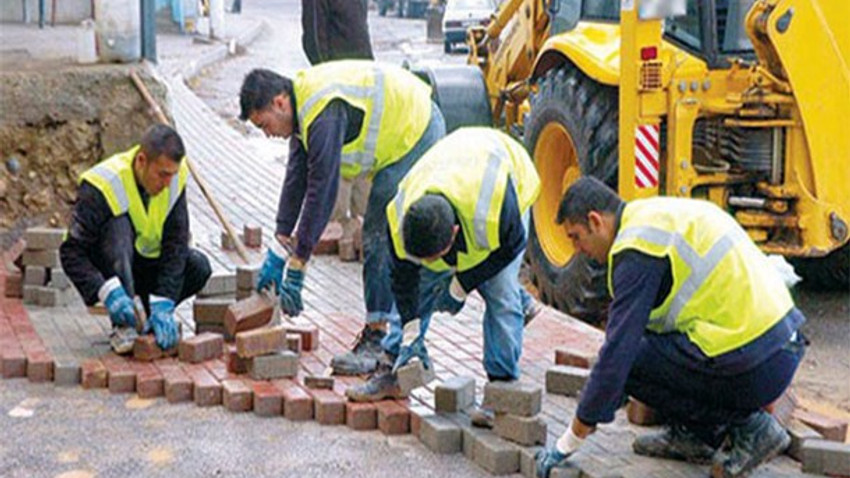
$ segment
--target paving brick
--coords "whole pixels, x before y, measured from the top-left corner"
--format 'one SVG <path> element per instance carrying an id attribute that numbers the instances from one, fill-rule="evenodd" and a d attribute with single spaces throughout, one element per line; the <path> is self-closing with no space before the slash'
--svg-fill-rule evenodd
<path id="1" fill-rule="evenodd" d="M 240 358 L 234 345 L 228 345 L 226 353 L 226 363 L 228 371 L 235 374 L 241 374 L 248 373 L 248 366 L 250 359 Z"/>
<path id="2" fill-rule="evenodd" d="M 791 418 L 786 426 L 786 429 L 791 438 L 791 443 L 789 447 L 786 451 L 787 454 L 796 460 L 802 462 L 803 458 L 802 451 L 802 447 L 805 441 L 812 439 L 822 439 L 821 435 L 816 431 L 798 420 Z"/>
<path id="3" fill-rule="evenodd" d="M 200 292 L 198 292 L 198 297 L 204 298 L 213 296 L 230 295 L 235 294 L 237 287 L 237 278 L 235 273 L 229 272 L 215 272 L 210 277 Z"/>
<path id="4" fill-rule="evenodd" d="M 107 387 L 108 379 L 108 373 L 106 368 L 99 358 L 82 361 L 81 368 L 81 384 L 84 389 L 105 388 Z"/>
<path id="5" fill-rule="evenodd" d="M 214 324 L 224 326 L 228 309 L 235 303 L 235 299 L 228 297 L 210 297 L 206 298 L 196 298 L 193 303 L 193 319 L 196 325 L 205 324 Z"/>
<path id="6" fill-rule="evenodd" d="M 10 272 L 12 273 L 7 273 L 5 283 L 5 289 L 4 294 L 6 298 L 23 298 L 23 275 L 19 272 Z"/>
<path id="7" fill-rule="evenodd" d="M 224 342 L 223 338 L 220 334 L 207 333 L 203 333 L 187 339 L 181 340 L 178 346 L 179 354 L 179 360 L 184 362 L 197 363 L 217 358 L 221 356 L 223 352 Z"/>
<path id="8" fill-rule="evenodd" d="M 10 338 L 10 341 L 4 344 L 2 350 L 2 372 L 3 378 L 11 378 L 26 377 L 27 373 L 27 361 L 25 353 L 16 340 Z"/>
<path id="9" fill-rule="evenodd" d="M 439 413 L 454 413 L 462 411 L 470 407 L 474 404 L 475 394 L 475 379 L 471 377 L 454 376 L 439 384 L 435 388 L 435 411 Z"/>
<path id="10" fill-rule="evenodd" d="M 134 358 L 139 361 L 145 361 L 147 362 L 159 359 L 163 357 L 177 355 L 178 351 L 177 346 L 164 352 L 156 343 L 155 336 L 148 334 L 139 337 L 134 341 L 133 354 Z"/>
<path id="11" fill-rule="evenodd" d="M 259 265 L 238 265 L 236 271 L 237 289 L 255 289 L 258 280 L 259 270 Z"/>
<path id="12" fill-rule="evenodd" d="M 408 409 L 394 401 L 382 401 L 376 403 L 378 419 L 378 427 L 384 435 L 393 435 L 406 434 L 410 432 L 410 413 Z"/>
<path id="13" fill-rule="evenodd" d="M 23 303 L 27 305 L 38 305 L 39 301 L 39 291 L 41 288 L 41 286 L 22 285 L 23 293 Z"/>
<path id="14" fill-rule="evenodd" d="M 248 359 L 248 372 L 254 380 L 261 380 L 294 377 L 298 372 L 299 361 L 297 355 L 288 350 L 255 357 Z"/>
<path id="15" fill-rule="evenodd" d="M 127 393 L 134 393 L 136 388 L 136 373 L 131 367 L 127 360 L 111 353 L 101 358 L 108 372 L 108 388 L 110 392 L 114 394 Z"/>
<path id="16" fill-rule="evenodd" d="M 630 396 L 626 411 L 628 419 L 630 423 L 641 426 L 653 426 L 660 425 L 662 422 L 660 415 L 652 408 L 635 399 Z"/>
<path id="17" fill-rule="evenodd" d="M 410 430 L 412 435 L 419 437 L 422 420 L 426 417 L 431 416 L 435 414 L 433 410 L 422 404 L 414 401 L 413 401 L 408 404 L 408 409 L 410 413 Z"/>
<path id="18" fill-rule="evenodd" d="M 460 453 L 462 450 L 462 427 L 447 417 L 439 415 L 431 415 L 422 417 L 418 436 L 425 446 L 435 453 L 442 454 L 449 454 Z"/>
<path id="19" fill-rule="evenodd" d="M 546 393 L 562 395 L 573 397 L 578 396 L 587 381 L 589 377 L 590 371 L 586 369 L 572 366 L 556 365 L 548 369 L 546 373 Z"/>
<path id="20" fill-rule="evenodd" d="M 294 421 L 312 420 L 314 412 L 313 399 L 306 391 L 290 380 L 276 380 L 272 382 L 283 391 L 283 414 L 285 418 Z"/>
<path id="21" fill-rule="evenodd" d="M 66 230 L 58 228 L 36 227 L 32 227 L 25 230 L 24 237 L 28 249 L 37 250 L 57 250 L 61 245 L 64 240 Z"/>
<path id="22" fill-rule="evenodd" d="M 377 410 L 375 405 L 371 403 L 366 403 L 346 402 L 346 425 L 350 428 L 356 430 L 373 430 L 377 428 Z"/>
<path id="23" fill-rule="evenodd" d="M 58 267 L 60 266 L 59 254 L 58 250 L 32 250 L 29 249 L 25 250 L 22 258 L 23 262 L 28 268 L 31 266 L 40 266 L 49 268 Z"/>
<path id="24" fill-rule="evenodd" d="M 53 268 L 50 272 L 49 286 L 54 289 L 65 290 L 70 288 L 71 284 L 70 280 L 64 270 L 60 268 Z"/>
<path id="25" fill-rule="evenodd" d="M 841 443 L 820 439 L 811 439 L 804 442 L 802 446 L 803 464 L 802 470 L 809 473 L 826 474 L 833 476 L 850 476 L 850 444 L 846 443 Z"/>
<path id="26" fill-rule="evenodd" d="M 53 358 L 46 352 L 35 352 L 33 353 L 27 353 L 27 364 L 26 362 L 28 380 L 31 382 L 49 382 L 53 380 L 54 365 Z"/>
<path id="27" fill-rule="evenodd" d="M 313 351 L 318 349 L 319 343 L 319 329 L 315 325 L 309 324 L 298 325 L 292 324 L 284 324 L 285 329 L 287 334 L 298 334 L 301 338 L 302 351 Z"/>
<path id="28" fill-rule="evenodd" d="M 238 287 L 235 296 L 237 301 L 245 300 L 253 296 L 259 295 L 252 288 L 244 289 Z"/>
<path id="29" fill-rule="evenodd" d="M 236 250 L 235 242 L 226 231 L 221 231 L 220 238 L 220 247 L 224 250 L 230 251 L 231 250 Z M 241 241 L 241 235 L 240 238 Z"/>
<path id="30" fill-rule="evenodd" d="M 555 365 L 561 365 L 572 366 L 587 369 L 591 369 L 598 359 L 598 354 L 578 347 L 562 346 L 555 349 Z"/>
<path id="31" fill-rule="evenodd" d="M 35 286 L 45 286 L 47 282 L 47 268 L 42 266 L 27 266 L 24 273 L 24 285 Z"/>
<path id="32" fill-rule="evenodd" d="M 467 459 L 474 462 L 475 458 L 475 447 L 476 443 L 480 437 L 489 434 L 493 435 L 492 431 L 481 428 L 472 427 L 469 423 L 464 423 L 462 429 L 462 452 Z"/>
<path id="33" fill-rule="evenodd" d="M 784 392 L 778 399 L 764 408 L 769 413 L 784 426 L 786 426 L 792 418 L 793 413 L 799 406 L 798 401 L 794 393 L 789 389 Z"/>
<path id="34" fill-rule="evenodd" d="M 490 473 L 496 475 L 503 475 L 515 473 L 519 471 L 520 467 L 519 448 L 503 440 L 491 432 L 474 433 L 469 431 L 469 428 L 464 428 L 464 449 L 469 449 L 466 445 L 466 440 L 471 440 L 472 453 L 473 459 L 476 464 Z"/>
<path id="35" fill-rule="evenodd" d="M 235 379 L 221 381 L 223 405 L 228 411 L 235 412 L 246 412 L 251 411 L 253 403 L 253 394 L 252 389 L 241 380 Z"/>
<path id="36" fill-rule="evenodd" d="M 180 366 L 176 361 L 170 359 L 156 362 L 156 365 L 164 379 L 164 391 L 166 399 L 169 403 L 173 403 L 189 401 L 193 401 L 194 384 L 192 379 Z"/>
<path id="37" fill-rule="evenodd" d="M 527 447 L 519 449 L 520 457 L 520 472 L 524 478 L 537 478 L 536 471 L 536 453 L 544 448 L 542 447 Z"/>
<path id="38" fill-rule="evenodd" d="M 311 391 L 314 402 L 314 413 L 316 421 L 320 424 L 325 425 L 344 425 L 346 422 L 346 399 L 331 390 L 325 390 L 319 389 Z"/>
<path id="39" fill-rule="evenodd" d="M 483 407 L 492 409 L 493 411 L 503 413 L 509 413 L 521 416 L 533 416 L 539 413 L 541 409 L 542 397 L 542 392 L 539 387 L 517 381 L 507 382 L 496 381 L 485 384 L 484 393 Z"/>
<path id="40" fill-rule="evenodd" d="M 322 389 L 333 390 L 335 381 L 333 377 L 329 377 L 308 375 L 304 377 L 304 385 L 309 389 Z"/>
<path id="41" fill-rule="evenodd" d="M 846 440 L 848 428 L 848 422 L 840 419 L 830 417 L 806 410 L 798 409 L 793 413 L 794 417 L 820 433 L 825 439 L 839 442 L 843 442 Z"/>
<path id="42" fill-rule="evenodd" d="M 264 326 L 270 322 L 272 317 L 275 303 L 273 299 L 263 294 L 257 294 L 244 299 L 240 300 L 229 306 L 225 316 L 225 328 L 228 334 L 235 336 L 237 333 L 254 329 Z"/>
<path id="43" fill-rule="evenodd" d="M 162 374 L 154 364 L 145 362 L 146 363 L 135 363 L 134 368 L 137 374 L 136 379 L 136 392 L 140 398 L 149 399 L 165 395 L 165 380 Z"/>
<path id="44" fill-rule="evenodd" d="M 285 344 L 285 334 L 283 326 L 276 326 L 240 332 L 236 335 L 236 345 L 239 356 L 245 358 L 250 358 L 272 353 L 277 352 L 283 349 Z"/>
<path id="45" fill-rule="evenodd" d="M 291 351 L 300 355 L 302 350 L 301 335 L 299 334 L 294 334 L 286 333 L 286 348 Z"/>
<path id="46" fill-rule="evenodd" d="M 62 358 L 56 360 L 54 364 L 54 381 L 56 385 L 63 386 L 71 386 L 80 384 L 81 380 L 81 368 L 76 359 L 70 358 Z"/>
<path id="47" fill-rule="evenodd" d="M 583 472 L 580 467 L 571 463 L 567 463 L 563 465 L 552 469 L 550 472 L 549 478 L 582 478 L 586 476 L 594 476 Z M 606 475 L 599 477 L 602 478 L 615 478 L 621 475 Z"/>
<path id="48" fill-rule="evenodd" d="M 524 446 L 545 445 L 547 434 L 547 423 L 538 417 L 522 417 L 514 415 L 497 413 L 495 417 L 493 430 L 498 436 Z"/>
<path id="49" fill-rule="evenodd" d="M 338 252 L 338 244 L 343 235 L 343 231 L 341 223 L 334 221 L 328 223 L 313 251 L 313 255 L 336 255 Z"/>
<path id="50" fill-rule="evenodd" d="M 274 385 L 265 381 L 253 382 L 251 386 L 253 393 L 253 401 L 254 413 L 258 416 L 268 417 L 273 416 L 280 416 L 283 412 L 283 391 Z"/>
<path id="51" fill-rule="evenodd" d="M 60 290 L 48 287 L 36 287 L 36 301 L 39 306 L 46 307 L 59 307 L 67 305 L 74 296 L 75 292 L 69 289 L 64 290 Z"/>
<path id="52" fill-rule="evenodd" d="M 397 377 L 398 383 L 403 395 L 406 396 L 415 389 L 426 385 L 435 379 L 436 377 L 433 367 L 430 369 L 426 369 L 421 361 L 416 360 L 402 367 L 397 370 Z"/>
<path id="53" fill-rule="evenodd" d="M 193 398 L 194 402 L 197 406 L 204 407 L 219 405 L 222 403 L 222 385 L 213 377 L 214 376 L 201 365 L 190 365 L 186 367 L 186 372 L 192 380 L 193 386 Z"/>
<path id="54" fill-rule="evenodd" d="M 258 248 L 262 246 L 262 228 L 259 226 L 251 224 L 245 224 L 243 227 L 243 234 L 245 246 L 252 248 Z"/>
<path id="55" fill-rule="evenodd" d="M 203 363 L 204 367 L 212 374 L 214 378 L 220 382 L 224 381 L 224 380 L 236 378 L 228 371 L 224 358 L 219 358 L 213 360 L 207 361 Z"/>

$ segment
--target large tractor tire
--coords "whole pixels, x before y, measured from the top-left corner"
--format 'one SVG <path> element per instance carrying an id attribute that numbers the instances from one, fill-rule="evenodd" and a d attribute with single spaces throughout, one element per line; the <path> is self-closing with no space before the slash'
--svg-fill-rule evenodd
<path id="1" fill-rule="evenodd" d="M 803 279 L 801 285 L 809 289 L 818 290 L 827 290 L 846 291 L 850 290 L 850 242 L 824 257 L 820 258 L 792 258 L 791 262 L 797 272 Z"/>
<path id="2" fill-rule="evenodd" d="M 571 184 L 585 174 L 597 177 L 616 190 L 618 176 L 618 92 L 616 88 L 596 83 L 571 64 L 549 72 L 538 83 L 538 91 L 531 99 L 531 110 L 525 125 L 525 140 L 527 149 L 532 155 L 542 181 L 542 193 L 532 209 L 532 224 L 528 252 L 530 277 L 544 302 L 589 323 L 601 324 L 606 318 L 609 299 L 606 283 L 606 267 L 595 263 L 575 251 L 563 226 L 556 224 L 557 211 L 564 193 Z"/>

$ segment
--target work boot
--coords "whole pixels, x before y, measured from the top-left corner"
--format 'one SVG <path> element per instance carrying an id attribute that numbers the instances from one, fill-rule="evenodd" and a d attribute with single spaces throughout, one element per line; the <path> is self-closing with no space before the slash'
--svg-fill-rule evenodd
<path id="1" fill-rule="evenodd" d="M 367 324 L 357 337 L 354 347 L 351 351 L 337 355 L 332 358 L 331 364 L 334 374 L 339 375 L 360 375 L 375 372 L 380 358 L 385 355 L 381 346 L 381 342 L 387 333 L 382 330 L 372 328 Z"/>
<path id="2" fill-rule="evenodd" d="M 477 406 L 469 414 L 472 425 L 479 428 L 483 428 L 492 429 L 494 425 L 495 414 L 493 410 Z"/>
<path id="3" fill-rule="evenodd" d="M 120 327 L 114 326 L 110 334 L 109 340 L 111 348 L 116 354 L 121 355 L 129 354 L 133 351 L 134 343 L 138 335 L 138 334 L 134 327 Z"/>
<path id="4" fill-rule="evenodd" d="M 712 478 L 736 478 L 746 476 L 757 467 L 783 452 L 790 445 L 791 440 L 788 434 L 778 422 L 769 414 L 763 411 L 759 411 L 752 414 L 744 424 L 732 427 L 730 434 L 731 448 L 727 456 L 719 456 L 714 462 L 712 468 Z"/>
<path id="5" fill-rule="evenodd" d="M 351 387 L 346 390 L 346 397 L 353 402 L 374 402 L 386 399 L 393 399 L 406 398 L 407 395 L 403 393 L 398 383 L 396 375 L 392 373 L 392 360 L 387 359 L 379 360 L 379 364 L 374 374 L 370 377 L 366 383 Z"/>
<path id="6" fill-rule="evenodd" d="M 536 299 L 532 298 L 528 305 L 523 311 L 524 319 L 524 327 L 529 325 L 544 309 L 544 308 Z"/>
<path id="7" fill-rule="evenodd" d="M 683 461 L 698 464 L 707 464 L 711 462 L 716 450 L 697 437 L 683 426 L 679 425 L 672 425 L 662 432 L 647 434 L 636 438 L 633 444 L 633 449 L 636 454 L 647 456 Z"/>

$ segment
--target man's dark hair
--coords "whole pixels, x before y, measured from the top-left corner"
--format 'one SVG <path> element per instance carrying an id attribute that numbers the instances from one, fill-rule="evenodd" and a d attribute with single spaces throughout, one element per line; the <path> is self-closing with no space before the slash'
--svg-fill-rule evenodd
<path id="1" fill-rule="evenodd" d="M 448 247 L 452 239 L 452 233 L 455 222 L 455 212 L 445 197 L 435 194 L 426 194 L 412 204 L 404 216 L 402 233 L 405 249 L 409 254 L 419 258 L 431 257 Z"/>
<path id="2" fill-rule="evenodd" d="M 161 156 L 165 156 L 175 162 L 180 163 L 185 155 L 185 149 L 184 144 L 178 132 L 169 126 L 164 124 L 157 124 L 149 128 L 144 134 L 141 141 L 141 150 L 150 161 L 155 160 Z"/>
<path id="3" fill-rule="evenodd" d="M 600 213 L 607 213 L 616 214 L 624 202 L 617 193 L 601 181 L 591 176 L 584 176 L 579 179 L 568 188 L 561 202 L 556 219 L 557 224 L 562 224 L 565 220 L 573 224 L 588 225 L 588 214 L 592 211 Z"/>
<path id="4" fill-rule="evenodd" d="M 285 93 L 292 99 L 294 96 L 293 84 L 291 80 L 270 70 L 258 68 L 251 71 L 245 78 L 241 87 L 240 96 L 240 119 L 244 121 L 248 120 L 251 114 L 257 111 L 261 111 L 269 106 L 274 98 L 280 94 Z"/>

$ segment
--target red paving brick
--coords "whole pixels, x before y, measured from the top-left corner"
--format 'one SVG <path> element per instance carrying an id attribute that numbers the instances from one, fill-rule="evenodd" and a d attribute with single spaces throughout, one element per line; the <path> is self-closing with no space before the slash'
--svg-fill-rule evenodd
<path id="1" fill-rule="evenodd" d="M 82 362 L 81 367 L 81 384 L 84 389 L 105 388 L 107 387 L 108 379 L 108 373 L 106 368 L 100 359 L 90 359 Z"/>
<path id="2" fill-rule="evenodd" d="M 313 397 L 297 384 L 290 380 L 275 380 L 271 382 L 283 392 L 283 414 L 285 418 L 295 421 L 300 421 L 311 420 L 314 415 Z"/>
<path id="3" fill-rule="evenodd" d="M 278 387 L 267 381 L 256 381 L 250 384 L 253 392 L 253 402 L 254 412 L 256 415 L 266 417 L 282 415 L 283 409 L 283 391 Z"/>
<path id="4" fill-rule="evenodd" d="M 193 398 L 194 402 L 197 406 L 204 407 L 219 405 L 222 403 L 222 385 L 203 365 L 197 364 L 187 365 L 183 365 L 187 375 L 192 379 L 193 387 Z"/>
<path id="5" fill-rule="evenodd" d="M 393 435 L 406 434 L 410 432 L 410 412 L 407 407 L 403 406 L 395 401 L 382 401 L 376 403 L 378 419 L 378 428 L 386 435 Z"/>
<path id="6" fill-rule="evenodd" d="M 164 359 L 156 362 L 157 367 L 164 379 L 164 393 L 168 402 L 173 403 L 189 401 L 193 401 L 193 382 L 191 378 L 182 368 L 176 360 L 172 359 Z"/>
<path id="7" fill-rule="evenodd" d="M 377 409 L 375 405 L 371 403 L 363 403 L 345 402 L 346 414 L 346 425 L 355 430 L 373 430 L 377 428 Z"/>
<path id="8" fill-rule="evenodd" d="M 100 358 L 108 371 L 108 388 L 111 393 L 133 393 L 136 389 L 136 373 L 132 368 L 127 360 L 111 353 Z"/>
<path id="9" fill-rule="evenodd" d="M 314 401 L 314 413 L 316 421 L 323 425 L 342 425 L 346 423 L 346 399 L 342 396 L 330 390 L 323 390 L 312 390 L 309 392 L 312 396 Z"/>
<path id="10" fill-rule="evenodd" d="M 162 396 L 164 395 L 165 380 L 162 374 L 154 364 L 149 362 L 133 362 L 132 367 L 136 374 L 136 391 L 139 397 L 147 399 Z"/>
<path id="11" fill-rule="evenodd" d="M 243 380 L 235 379 L 229 379 L 221 382 L 222 390 L 222 401 L 224 406 L 228 411 L 235 412 L 246 412 L 251 411 L 253 404 L 253 393 L 251 388 Z"/>

